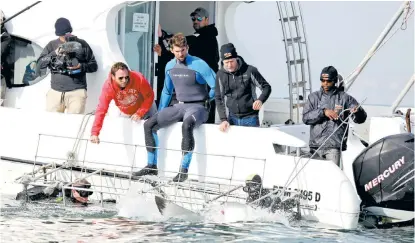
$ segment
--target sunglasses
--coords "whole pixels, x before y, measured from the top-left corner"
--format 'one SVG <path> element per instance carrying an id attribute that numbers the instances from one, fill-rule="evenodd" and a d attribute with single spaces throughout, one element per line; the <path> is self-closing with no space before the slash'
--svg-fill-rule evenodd
<path id="1" fill-rule="evenodd" d="M 198 20 L 196 21 L 200 21 L 199 22 L 203 20 L 203 18 L 202 17 L 198 17 L 192 16 L 191 19 L 193 21 Z"/>
<path id="2" fill-rule="evenodd" d="M 325 82 L 330 83 L 334 82 L 334 80 L 321 79 L 321 82 L 324 83 Z"/>
<path id="3" fill-rule="evenodd" d="M 124 76 L 126 77 L 118 77 L 118 80 L 122 81 L 124 79 L 127 81 L 131 80 L 130 79 L 130 77 L 128 76 Z"/>

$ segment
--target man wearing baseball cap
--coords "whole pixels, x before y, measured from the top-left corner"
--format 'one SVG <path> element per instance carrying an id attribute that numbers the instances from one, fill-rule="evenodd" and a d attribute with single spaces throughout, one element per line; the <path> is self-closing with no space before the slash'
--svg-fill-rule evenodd
<path id="1" fill-rule="evenodd" d="M 197 7 L 190 15 L 191 19 L 195 31 L 195 35 L 187 36 L 189 47 L 189 54 L 200 58 L 206 62 L 212 70 L 216 73 L 219 68 L 219 52 L 218 43 L 216 37 L 218 33 L 217 29 L 214 24 L 209 24 L 209 12 L 205 9 L 201 7 Z M 208 123 L 215 123 L 215 100 L 213 100 L 211 104 L 211 108 L 207 122 Z"/>
<path id="2" fill-rule="evenodd" d="M 258 127 L 259 125 L 259 121 L 258 112 L 271 94 L 271 87 L 267 81 L 265 80 L 256 67 L 247 64 L 242 57 L 237 54 L 236 49 L 232 43 L 228 43 L 223 45 L 220 50 L 223 68 L 219 70 L 216 76 L 215 93 L 215 101 L 216 99 L 218 113 L 222 122 L 220 125 L 220 130 L 224 132 L 228 129 L 230 125 Z M 257 98 L 256 91 L 257 86 L 262 91 L 261 95 Z M 224 102 L 226 96 L 227 100 L 226 104 L 229 110 L 229 117 L 226 113 L 225 102 Z"/>
<path id="3" fill-rule="evenodd" d="M 342 84 L 339 80 L 339 76 L 337 71 L 333 66 L 329 66 L 322 69 L 320 76 L 321 84 L 320 90 L 312 93 L 308 96 L 308 100 L 303 109 L 303 122 L 310 126 L 310 139 L 309 146 L 312 154 L 321 146 L 322 148 L 316 153 L 324 159 L 333 161 L 336 165 L 340 166 L 340 152 L 346 150 L 347 140 L 348 123 L 341 123 L 352 113 L 351 119 L 358 124 L 364 123 L 368 115 L 355 99 L 344 91 Z"/>

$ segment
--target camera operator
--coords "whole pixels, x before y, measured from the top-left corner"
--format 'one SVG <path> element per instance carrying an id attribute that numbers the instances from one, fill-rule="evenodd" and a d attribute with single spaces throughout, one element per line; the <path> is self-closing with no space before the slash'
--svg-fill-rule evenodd
<path id="1" fill-rule="evenodd" d="M 84 113 L 87 96 L 87 90 L 86 73 L 92 73 L 97 71 L 98 67 L 92 50 L 86 41 L 78 38 L 72 34 L 72 28 L 68 19 L 64 18 L 58 18 L 55 24 L 55 34 L 60 37 L 49 42 L 42 52 L 38 60 L 39 69 L 49 68 L 52 74 L 51 81 L 51 89 L 48 91 L 46 99 L 46 111 L 63 113 L 66 109 L 67 113 L 81 114 Z"/>

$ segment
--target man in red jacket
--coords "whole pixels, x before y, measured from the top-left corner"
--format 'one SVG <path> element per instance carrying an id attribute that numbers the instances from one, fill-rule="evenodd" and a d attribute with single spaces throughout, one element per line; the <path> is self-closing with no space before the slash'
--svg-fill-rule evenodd
<path id="1" fill-rule="evenodd" d="M 109 75 L 103 86 L 101 94 L 99 99 L 99 103 L 95 113 L 95 120 L 91 132 L 91 137 L 90 139 L 92 143 L 99 143 L 99 134 L 103 124 L 103 121 L 107 112 L 110 102 L 114 99 L 116 105 L 121 111 L 123 113 L 131 117 L 132 121 L 136 121 L 148 118 L 157 112 L 157 109 L 154 103 L 154 94 L 150 85 L 146 79 L 141 73 L 133 71 L 129 71 L 127 65 L 121 62 L 117 62 L 112 67 Z"/>

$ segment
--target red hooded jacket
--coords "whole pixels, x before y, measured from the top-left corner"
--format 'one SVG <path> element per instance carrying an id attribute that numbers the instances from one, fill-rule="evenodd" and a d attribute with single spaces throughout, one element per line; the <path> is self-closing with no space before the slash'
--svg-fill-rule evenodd
<path id="1" fill-rule="evenodd" d="M 150 85 L 146 79 L 141 73 L 133 71 L 129 71 L 130 80 L 126 87 L 122 90 L 112 79 L 111 72 L 109 75 L 103 86 L 98 105 L 95 114 L 95 119 L 92 128 L 91 135 L 98 136 L 102 127 L 104 118 L 108 110 L 110 102 L 114 99 L 116 106 L 124 113 L 128 115 L 136 114 L 142 118 L 150 109 L 154 100 L 154 94 Z"/>

